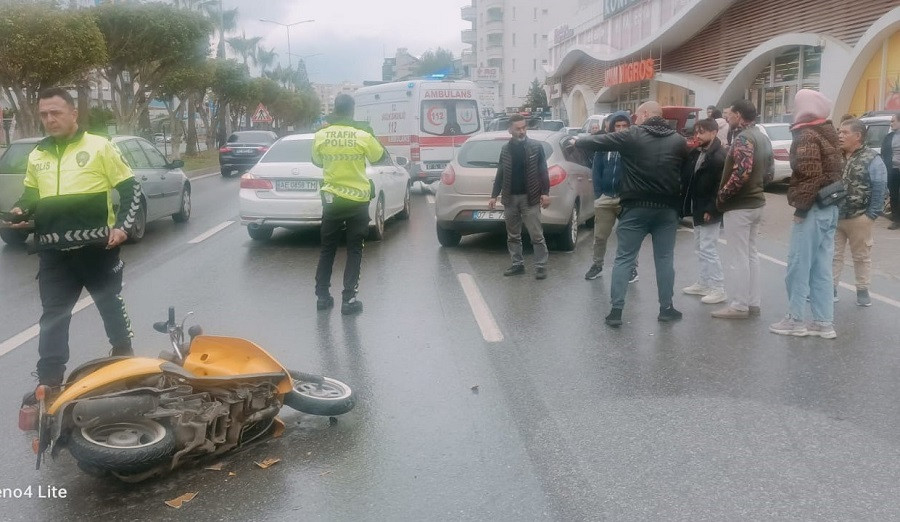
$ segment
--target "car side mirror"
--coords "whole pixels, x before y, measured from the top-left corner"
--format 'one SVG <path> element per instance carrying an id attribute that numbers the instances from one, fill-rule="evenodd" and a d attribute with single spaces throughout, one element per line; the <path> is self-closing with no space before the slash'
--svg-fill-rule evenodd
<path id="1" fill-rule="evenodd" d="M 185 164 L 183 160 L 177 159 L 179 160 L 174 160 L 169 163 L 168 166 L 169 169 L 178 169 L 183 168 Z"/>
<path id="2" fill-rule="evenodd" d="M 397 156 L 396 158 L 395 156 L 395 161 L 398 166 L 403 167 L 407 166 L 409 163 L 409 159 L 403 156 Z"/>

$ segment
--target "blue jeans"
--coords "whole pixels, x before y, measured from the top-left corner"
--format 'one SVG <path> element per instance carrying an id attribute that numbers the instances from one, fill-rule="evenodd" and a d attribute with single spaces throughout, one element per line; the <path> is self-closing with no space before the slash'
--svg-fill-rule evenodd
<path id="1" fill-rule="evenodd" d="M 833 280 L 832 265 L 834 254 L 834 239 L 838 218 L 838 209 L 836 204 L 823 209 L 814 204 L 803 221 L 792 225 L 787 271 L 785 282 L 788 295 L 790 316 L 796 320 L 805 320 L 806 300 L 809 296 L 809 304 L 813 321 L 824 323 L 833 323 Z"/>
<path id="2" fill-rule="evenodd" d="M 718 241 L 720 234 L 720 223 L 716 222 L 709 224 L 695 224 L 693 231 L 695 240 L 695 249 L 699 262 L 699 271 L 698 282 L 702 285 L 711 288 L 724 290 L 724 279 L 722 266 L 718 252 Z"/>
<path id="3" fill-rule="evenodd" d="M 641 245 L 647 234 L 651 234 L 660 307 L 666 308 L 672 305 L 673 290 L 675 273 L 674 268 L 674 250 L 678 220 L 676 209 L 666 208 L 622 207 L 616 231 L 618 244 L 611 284 L 611 303 L 613 308 L 624 308 L 628 282 L 636 262 Z"/>

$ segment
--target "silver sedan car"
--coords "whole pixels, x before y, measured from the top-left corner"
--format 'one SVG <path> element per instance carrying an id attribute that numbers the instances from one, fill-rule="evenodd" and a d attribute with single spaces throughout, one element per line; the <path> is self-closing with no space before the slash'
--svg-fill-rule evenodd
<path id="1" fill-rule="evenodd" d="M 792 172 L 789 158 L 789 154 L 793 137 L 790 129 L 790 125 L 786 123 L 762 123 L 757 125 L 763 133 L 770 139 L 773 151 L 774 159 L 774 178 L 771 183 L 788 182 Z"/>
<path id="2" fill-rule="evenodd" d="M 115 136 L 110 139 L 134 173 L 135 178 L 141 185 L 143 197 L 129 241 L 134 242 L 140 241 L 145 235 L 147 222 L 171 216 L 176 223 L 188 222 L 191 214 L 191 184 L 182 170 L 184 163 L 180 160 L 170 161 L 146 139 L 136 136 Z M 42 138 L 27 138 L 13 141 L 9 148 L 0 157 L 0 210 L 8 211 L 22 194 L 24 187 L 25 170 L 28 156 Z M 0 239 L 9 244 L 20 244 L 25 242 L 31 232 L 30 228 L 20 229 L 0 228 Z M 110 194 L 114 207 L 118 206 L 119 193 L 113 190 Z"/>
<path id="3" fill-rule="evenodd" d="M 501 233 L 505 231 L 504 212 L 500 204 L 493 212 L 488 207 L 501 149 L 511 138 L 507 131 L 482 133 L 467 140 L 445 170 L 436 191 L 437 238 L 442 246 L 449 247 L 458 245 L 463 235 L 484 232 Z M 578 227 L 593 217 L 593 188 L 590 168 L 579 150 L 564 150 L 563 144 L 570 138 L 566 132 L 528 131 L 528 137 L 541 143 L 547 159 L 550 181 L 550 206 L 540 212 L 545 235 L 558 237 L 557 245 L 560 250 L 571 251 L 576 247 Z"/>

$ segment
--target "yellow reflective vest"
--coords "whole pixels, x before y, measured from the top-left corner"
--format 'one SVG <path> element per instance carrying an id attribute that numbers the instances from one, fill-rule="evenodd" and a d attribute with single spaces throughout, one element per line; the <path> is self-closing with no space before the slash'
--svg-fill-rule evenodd
<path id="1" fill-rule="evenodd" d="M 33 214 L 38 248 L 67 248 L 90 243 L 101 243 L 107 238 L 111 227 L 119 227 L 129 233 L 136 213 L 140 206 L 140 186 L 135 180 L 132 172 L 112 143 L 104 137 L 80 131 L 70 141 L 62 142 L 49 137 L 41 141 L 29 155 L 24 183 L 25 193 L 17 205 L 25 211 Z M 111 195 L 113 188 L 120 193 L 120 206 L 118 216 L 114 213 Z"/>
<path id="2" fill-rule="evenodd" d="M 322 191 L 344 199 L 360 202 L 369 202 L 372 196 L 369 179 L 366 174 L 366 160 L 373 164 L 380 161 L 384 153 L 384 149 L 375 137 L 367 131 L 352 126 L 351 122 L 337 122 L 316 132 L 312 152 L 312 160 L 314 164 L 323 168 L 324 180 Z"/>

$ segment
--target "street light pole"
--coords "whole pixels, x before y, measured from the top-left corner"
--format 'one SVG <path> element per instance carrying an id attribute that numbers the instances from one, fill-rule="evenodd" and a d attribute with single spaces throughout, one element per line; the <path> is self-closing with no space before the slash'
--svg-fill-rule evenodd
<path id="1" fill-rule="evenodd" d="M 283 26 L 286 30 L 287 40 L 287 51 L 288 55 L 289 67 L 290 69 L 292 66 L 291 54 L 290 37 L 290 29 L 292 26 L 304 23 L 314 22 L 314 19 L 303 20 L 287 24 L 282 23 L 274 20 L 266 19 L 258 19 L 263 22 L 271 23 Z"/>

